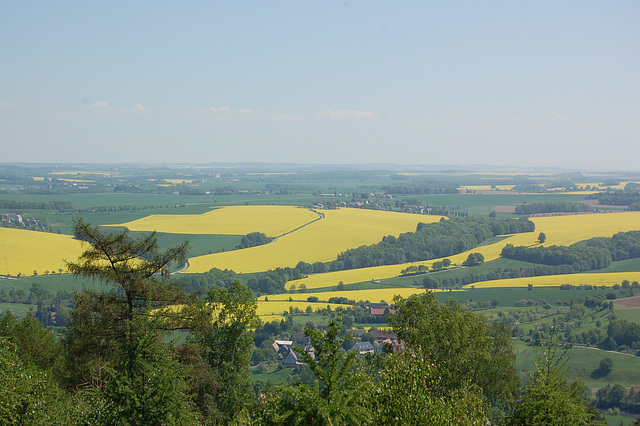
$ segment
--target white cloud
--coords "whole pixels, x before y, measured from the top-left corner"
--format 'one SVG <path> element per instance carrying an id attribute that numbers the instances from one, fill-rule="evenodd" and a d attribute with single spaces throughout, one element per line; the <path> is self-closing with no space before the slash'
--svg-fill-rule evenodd
<path id="1" fill-rule="evenodd" d="M 521 117 L 502 117 L 502 119 L 500 120 L 507 122 L 522 122 L 525 120 Z"/>
<path id="2" fill-rule="evenodd" d="M 105 101 L 100 101 L 89 104 L 89 109 L 97 112 L 113 114 L 148 114 L 149 110 L 145 108 L 143 104 L 136 104 L 131 107 L 112 107 Z"/>
<path id="3" fill-rule="evenodd" d="M 4 98 L 1 98 L 0 101 L 0 109 L 6 109 L 11 108 L 12 104 L 12 102 L 8 99 Z"/>
<path id="4" fill-rule="evenodd" d="M 241 114 L 252 114 L 256 112 L 251 109 L 240 109 L 236 111 Z"/>
<path id="5" fill-rule="evenodd" d="M 317 114 L 318 117 L 336 119 L 340 120 L 345 119 L 369 119 L 377 117 L 372 111 L 342 110 L 328 110 Z"/>
<path id="6" fill-rule="evenodd" d="M 92 109 L 96 110 L 107 111 L 111 109 L 107 102 L 103 101 L 98 101 L 100 102 L 95 102 L 90 104 L 89 107 Z"/>
<path id="7" fill-rule="evenodd" d="M 567 120 L 568 118 L 568 116 L 562 115 L 556 115 L 555 118 L 559 120 Z"/>
<path id="8" fill-rule="evenodd" d="M 229 110 L 231 109 L 227 107 L 210 107 L 205 109 L 205 111 L 209 113 L 224 114 L 228 114 L 232 111 Z"/>
<path id="9" fill-rule="evenodd" d="M 131 109 L 132 111 L 137 112 L 144 113 L 148 113 L 149 111 L 141 104 L 135 104 Z"/>

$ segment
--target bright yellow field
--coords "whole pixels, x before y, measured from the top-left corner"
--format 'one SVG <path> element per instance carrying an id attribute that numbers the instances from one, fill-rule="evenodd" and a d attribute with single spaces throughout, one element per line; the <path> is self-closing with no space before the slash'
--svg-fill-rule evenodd
<path id="1" fill-rule="evenodd" d="M 315 303 L 304 301 L 297 301 L 289 302 L 288 298 L 283 301 L 264 301 L 264 298 L 258 301 L 257 313 L 259 316 L 268 315 L 277 315 L 281 314 L 285 311 L 289 311 L 290 306 L 296 307 L 304 312 L 307 307 L 311 306 L 314 312 L 320 308 L 324 309 L 330 306 L 332 310 L 341 307 L 343 308 L 349 305 L 332 304 L 326 303 Z"/>
<path id="2" fill-rule="evenodd" d="M 148 179 L 152 181 L 157 181 L 162 180 L 175 185 L 185 183 L 191 184 L 195 181 L 192 179 Z"/>
<path id="3" fill-rule="evenodd" d="M 56 179 L 60 180 L 73 183 L 89 183 L 94 182 L 93 180 L 79 179 L 62 178 L 58 178 Z"/>
<path id="4" fill-rule="evenodd" d="M 282 235 L 319 218 L 319 215 L 307 209 L 290 206 L 230 206 L 220 208 L 203 214 L 195 215 L 152 215 L 130 222 L 111 226 L 124 226 L 133 231 L 142 231 L 146 232 L 155 231 L 165 233 L 190 234 L 199 234 L 243 235 L 253 232 L 261 232 L 271 237 Z"/>
<path id="5" fill-rule="evenodd" d="M 84 183 L 95 182 L 92 180 L 76 179 L 64 178 L 56 178 L 59 180 L 67 182 L 76 183 Z M 31 178 L 36 181 L 44 181 L 45 177 L 39 176 L 41 177 L 35 177 L 35 176 Z"/>
<path id="6" fill-rule="evenodd" d="M 594 237 L 609 237 L 618 232 L 624 232 L 634 230 L 640 230 L 640 212 L 622 212 L 618 213 L 610 213 L 541 217 L 530 218 L 536 224 L 536 230 L 531 233 L 514 234 L 495 244 L 478 247 L 470 251 L 447 257 L 455 264 L 461 265 L 471 252 L 483 254 L 486 262 L 497 259 L 506 244 L 533 246 L 538 244 L 537 238 L 540 232 L 544 232 L 547 237 L 545 245 L 568 245 Z M 306 278 L 286 283 L 288 291 L 293 284 L 298 289 L 302 283 L 310 290 L 336 286 L 341 280 L 345 285 L 372 280 L 381 280 L 399 276 L 402 270 L 411 265 L 418 265 L 423 264 L 431 267 L 432 263 L 440 259 L 434 259 L 429 261 L 394 265 L 389 265 L 311 275 Z"/>
<path id="7" fill-rule="evenodd" d="M 114 174 L 110 172 L 92 171 L 59 171 L 57 172 L 49 172 L 50 175 L 94 175 L 111 176 Z"/>
<path id="8" fill-rule="evenodd" d="M 489 191 L 494 190 L 491 185 L 468 185 L 466 186 L 462 186 L 458 189 L 461 191 L 471 190 L 482 191 Z M 511 190 L 516 185 L 495 185 L 495 189 L 498 190 L 504 191 L 507 190 Z"/>
<path id="9" fill-rule="evenodd" d="M 576 184 L 576 186 L 583 188 L 587 186 L 597 187 L 598 188 L 603 190 L 607 188 L 616 189 L 624 189 L 625 186 L 629 183 L 640 183 L 640 182 L 639 182 L 623 181 L 625 182 L 621 182 L 617 185 L 609 186 L 605 186 L 602 182 L 580 183 Z"/>
<path id="10" fill-rule="evenodd" d="M 32 275 L 35 269 L 41 276 L 46 270 L 58 273 L 60 268 L 66 270 L 65 260 L 76 261 L 81 252 L 81 243 L 70 236 L 33 231 L 7 228 L 0 228 L 0 276 L 9 274 L 16 276 L 19 272 L 23 275 Z"/>
<path id="11" fill-rule="evenodd" d="M 520 278 L 478 282 L 473 284 L 464 286 L 464 288 L 471 288 L 472 285 L 475 288 L 493 288 L 516 287 L 527 287 L 529 283 L 536 287 L 548 287 L 559 286 L 563 284 L 580 285 L 580 284 L 602 286 L 611 286 L 615 284 L 620 284 L 623 280 L 636 281 L 640 281 L 640 271 L 636 272 L 595 273 L 586 273 L 563 275 L 542 276 L 538 277 Z"/>
<path id="12" fill-rule="evenodd" d="M 238 273 L 250 273 L 264 271 L 278 267 L 293 267 L 300 261 L 311 263 L 319 261 L 324 262 L 335 260 L 338 254 L 348 249 L 376 243 L 388 235 L 398 235 L 404 232 L 415 231 L 418 222 L 435 222 L 440 220 L 440 216 L 423 215 L 372 210 L 343 208 L 334 210 L 321 210 L 325 217 L 278 239 L 270 244 L 239 250 L 212 254 L 189 259 L 189 266 L 186 273 L 199 273 L 208 271 L 212 268 L 230 269 Z"/>
<path id="13" fill-rule="evenodd" d="M 345 297 L 356 302 L 363 301 L 368 301 L 376 303 L 383 301 L 390 303 L 396 294 L 404 298 L 408 297 L 415 294 L 422 294 L 426 290 L 422 288 L 386 288 L 384 289 L 356 290 L 351 290 L 327 292 L 289 293 L 276 295 L 268 295 L 269 303 L 272 301 L 286 301 L 290 298 L 301 303 L 306 303 L 307 298 L 313 296 L 317 297 L 321 300 L 327 300 L 332 297 Z M 259 301 L 264 300 L 264 296 L 260 296 Z M 319 302 L 322 305 L 326 305 L 326 303 Z M 446 290 L 434 290 L 437 292 Z"/>

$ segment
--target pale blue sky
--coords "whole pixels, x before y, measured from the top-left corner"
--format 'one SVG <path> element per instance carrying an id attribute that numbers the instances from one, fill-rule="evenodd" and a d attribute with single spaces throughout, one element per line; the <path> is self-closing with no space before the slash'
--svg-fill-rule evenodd
<path id="1" fill-rule="evenodd" d="M 484 164 L 530 166 L 553 166 L 577 169 L 640 170 L 640 1 L 472 1 L 468 2 L 394 1 L 205 1 L 201 2 L 119 1 L 18 1 L 0 0 L 0 162 L 245 162 L 455 164 Z"/>

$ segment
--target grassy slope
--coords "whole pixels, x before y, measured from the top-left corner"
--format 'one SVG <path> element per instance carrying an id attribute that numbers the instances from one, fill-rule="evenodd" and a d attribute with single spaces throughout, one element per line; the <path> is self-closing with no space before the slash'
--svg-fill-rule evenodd
<path id="1" fill-rule="evenodd" d="M 590 348 L 573 347 L 567 352 L 569 359 L 566 365 L 569 369 L 566 373 L 565 378 L 570 381 L 581 379 L 594 391 L 609 384 L 617 383 L 627 387 L 640 387 L 640 357 L 631 356 L 618 353 L 613 353 Z M 513 341 L 518 352 L 516 366 L 519 371 L 533 371 L 534 366 L 532 359 L 536 356 L 533 348 L 518 340 Z M 610 357 L 614 362 L 613 370 L 606 376 L 598 379 L 592 373 L 598 368 L 600 360 L 605 357 Z"/>

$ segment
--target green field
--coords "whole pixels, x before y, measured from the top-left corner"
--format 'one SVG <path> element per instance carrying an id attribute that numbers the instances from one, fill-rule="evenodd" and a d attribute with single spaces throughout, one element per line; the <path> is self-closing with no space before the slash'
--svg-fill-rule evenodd
<path id="1" fill-rule="evenodd" d="M 615 353 L 592 348 L 586 348 L 574 346 L 567 353 L 569 359 L 566 365 L 568 369 L 564 378 L 570 381 L 580 379 L 594 392 L 608 384 L 620 384 L 626 387 L 640 388 L 640 357 L 627 354 Z M 518 371 L 533 371 L 534 366 L 532 361 L 535 357 L 535 349 L 519 340 L 513 340 L 518 353 L 516 364 Z M 605 357 L 610 357 L 614 362 L 612 370 L 607 376 L 599 378 L 592 373 L 598 368 L 600 360 Z"/>

